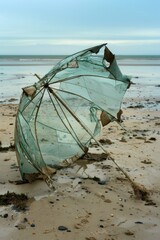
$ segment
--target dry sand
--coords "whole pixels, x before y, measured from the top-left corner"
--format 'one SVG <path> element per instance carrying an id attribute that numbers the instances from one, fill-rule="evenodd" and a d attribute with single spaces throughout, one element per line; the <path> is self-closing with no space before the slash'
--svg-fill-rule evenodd
<path id="1" fill-rule="evenodd" d="M 8 192 L 25 193 L 31 199 L 29 203 L 26 211 L 17 211 L 12 205 L 4 206 L 0 206 L 0 240 L 27 240 L 29 239 L 42 240 L 123 240 L 133 239 L 146 240 L 160 240 L 160 234 L 160 158 L 160 111 L 146 110 L 139 108 L 125 109 L 123 115 L 123 121 L 122 125 L 127 131 L 123 129 L 116 123 L 111 123 L 103 129 L 103 133 L 100 139 L 103 144 L 115 159 L 120 166 L 138 183 L 143 184 L 150 192 L 150 196 L 148 201 L 143 201 L 135 197 L 130 184 L 112 162 L 108 160 L 90 162 L 87 167 L 83 164 L 76 165 L 71 168 L 60 170 L 55 176 L 55 183 L 56 191 L 52 192 L 43 180 L 38 180 L 32 183 L 21 184 L 17 185 L 16 181 L 22 180 L 17 165 L 15 150 L 9 149 L 3 149 L 14 143 L 14 124 L 17 105 L 0 105 L 0 137 L 1 145 L 0 160 L 1 164 L 0 185 L 0 194 L 4 194 Z M 91 151 L 99 154 L 102 152 L 100 148 L 93 144 Z"/>

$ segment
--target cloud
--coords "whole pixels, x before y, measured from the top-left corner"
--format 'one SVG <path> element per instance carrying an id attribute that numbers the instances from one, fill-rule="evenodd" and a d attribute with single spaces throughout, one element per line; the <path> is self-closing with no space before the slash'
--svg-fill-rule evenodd
<path id="1" fill-rule="evenodd" d="M 79 46 L 79 45 L 83 46 L 88 45 L 93 45 L 105 43 L 106 41 L 106 39 L 83 39 L 67 39 L 63 38 L 65 39 L 14 39 L 10 40 L 2 39 L 0 41 L 1 46 L 29 46 L 48 45 L 75 45 Z M 160 39 L 118 39 L 110 39 L 106 42 L 110 43 L 115 44 L 139 45 L 148 44 L 160 44 Z"/>

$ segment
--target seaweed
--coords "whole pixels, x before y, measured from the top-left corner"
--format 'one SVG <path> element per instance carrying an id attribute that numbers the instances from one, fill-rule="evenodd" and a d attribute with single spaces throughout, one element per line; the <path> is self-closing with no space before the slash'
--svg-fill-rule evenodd
<path id="1" fill-rule="evenodd" d="M 29 199 L 27 195 L 23 193 L 19 194 L 18 194 L 14 192 L 9 192 L 9 190 L 6 194 L 0 195 L 0 206 L 2 206 L 13 205 L 13 209 L 19 211 L 23 211 L 27 210 L 27 204 Z"/>

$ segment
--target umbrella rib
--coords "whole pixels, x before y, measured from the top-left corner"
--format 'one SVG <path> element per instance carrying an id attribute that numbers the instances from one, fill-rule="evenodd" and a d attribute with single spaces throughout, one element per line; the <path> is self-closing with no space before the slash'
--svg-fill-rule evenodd
<path id="1" fill-rule="evenodd" d="M 86 100 L 91 103 L 93 102 L 84 97 L 76 93 L 75 93 L 68 91 L 60 89 L 54 88 L 53 87 L 50 89 L 55 90 L 61 92 L 63 92 L 74 96 L 79 97 Z M 96 107 L 99 109 L 100 109 L 100 107 Z"/>
<path id="2" fill-rule="evenodd" d="M 49 87 L 48 86 L 49 91 L 53 94 L 53 97 L 54 95 L 56 99 L 57 98 L 59 102 L 63 105 L 74 118 L 80 125 L 82 128 L 83 126 L 83 130 L 84 128 L 88 134 L 93 138 L 98 145 L 101 145 L 96 139 L 91 132 L 81 121 L 72 111 L 62 99 Z M 107 151 L 101 146 L 105 153 Z"/>
<path id="3" fill-rule="evenodd" d="M 36 96 L 42 92 L 43 88 L 41 89 L 40 90 L 37 94 L 36 93 L 32 99 L 30 99 L 30 102 L 29 100 L 23 109 L 22 113 L 32 101 L 32 103 L 34 103 L 33 100 Z M 35 107 L 32 112 L 34 112 L 34 110 L 37 106 L 37 105 L 36 103 Z M 19 111 L 21 112 L 20 109 Z"/>
<path id="4" fill-rule="evenodd" d="M 93 74 L 79 74 L 81 75 L 77 75 L 70 77 L 66 78 L 57 80 L 57 81 L 52 82 L 55 83 L 59 83 L 67 81 L 74 79 L 76 79 L 82 77 L 96 77 L 99 78 L 97 77 L 104 78 L 106 79 L 106 77 L 110 79 L 110 80 L 114 80 L 114 81 L 116 80 L 112 78 L 107 77 L 109 76 L 104 76 Z M 48 84 L 53 84 L 49 82 L 53 79 L 51 78 L 52 79 L 48 80 Z M 117 81 L 121 81 L 123 80 L 116 79 Z"/>
<path id="5" fill-rule="evenodd" d="M 70 123 L 66 115 L 59 102 L 57 98 L 55 98 L 55 99 L 57 103 L 61 109 L 61 110 L 63 113 L 71 129 L 72 129 L 73 133 L 71 131 L 70 130 L 64 122 L 59 113 L 51 97 L 50 93 L 52 93 L 53 97 L 54 96 L 52 92 L 49 90 L 48 90 L 50 98 L 52 102 L 52 103 L 54 106 L 57 113 L 57 114 L 67 129 L 77 143 L 84 152 L 86 152 L 86 150 L 85 150 L 83 145 L 79 139 L 76 133 Z M 74 136 L 73 134 L 74 133 Z"/>
<path id="6" fill-rule="evenodd" d="M 34 121 L 34 126 L 36 127 L 34 127 L 36 139 L 37 145 L 41 156 L 41 160 L 42 159 L 44 164 L 46 165 L 46 164 L 43 158 L 39 143 L 37 133 L 37 120 L 38 114 L 42 100 L 46 89 L 44 87 L 44 90 L 40 99 L 39 104 L 37 107 L 37 109 Z"/>

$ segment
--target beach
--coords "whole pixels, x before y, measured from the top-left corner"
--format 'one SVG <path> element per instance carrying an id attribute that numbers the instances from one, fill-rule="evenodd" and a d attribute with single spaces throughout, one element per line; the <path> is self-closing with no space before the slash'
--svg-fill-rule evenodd
<path id="1" fill-rule="evenodd" d="M 139 199 L 134 193 L 130 183 L 123 174 L 112 161 L 103 157 L 103 151 L 94 142 L 89 151 L 96 158 L 91 161 L 78 161 L 73 166 L 59 170 L 54 177 L 56 191 L 52 191 L 41 178 L 31 183 L 23 183 L 21 177 L 18 167 L 14 145 L 14 133 L 15 119 L 21 92 L 21 88 L 33 84 L 36 80 L 35 73 L 43 76 L 46 72 L 50 70 L 52 64 L 51 60 L 44 63 L 35 65 L 30 61 L 21 67 L 17 62 L 13 66 L 13 61 L 6 66 L 1 63 L 0 66 L 1 101 L 0 108 L 0 159 L 1 163 L 0 186 L 0 194 L 3 195 L 7 193 L 26 194 L 27 198 L 25 208 L 19 209 L 16 204 L 0 205 L 0 239 L 5 240 L 11 240 L 30 239 L 41 240 L 45 239 L 64 240 L 80 239 L 89 240 L 119 240 L 123 239 L 160 240 L 160 212 L 159 208 L 160 202 L 160 158 L 160 97 L 159 93 L 160 85 L 160 80 L 159 59 L 141 59 L 138 63 L 136 58 L 132 59 L 125 58 L 118 60 L 123 73 L 132 76 L 132 85 L 125 95 L 122 105 L 122 122 L 120 125 L 114 121 L 103 128 L 99 140 L 103 146 L 115 160 L 128 174 L 135 182 L 144 186 L 149 191 L 149 197 L 146 199 Z"/>

